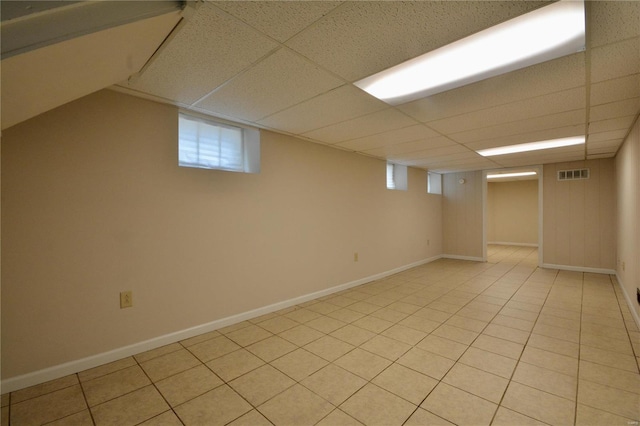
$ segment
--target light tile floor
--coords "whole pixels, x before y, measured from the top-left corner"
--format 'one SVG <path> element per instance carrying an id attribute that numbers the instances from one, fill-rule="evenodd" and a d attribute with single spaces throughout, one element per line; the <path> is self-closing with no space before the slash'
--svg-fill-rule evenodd
<path id="1" fill-rule="evenodd" d="M 492 425 L 625 425 L 636 424 L 640 416 L 640 334 L 614 276 L 538 269 L 536 249 L 510 246 L 490 246 L 488 263 L 442 259 L 380 280 L 76 374 L 2 396 L 2 425 L 54 424 L 59 425 L 403 425 Z"/>

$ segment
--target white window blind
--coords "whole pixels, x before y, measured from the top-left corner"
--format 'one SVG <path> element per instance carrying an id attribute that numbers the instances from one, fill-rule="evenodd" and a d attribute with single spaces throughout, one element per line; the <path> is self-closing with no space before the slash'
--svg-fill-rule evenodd
<path id="1" fill-rule="evenodd" d="M 395 190 L 407 190 L 407 166 L 387 162 L 386 168 L 387 174 L 387 188 Z"/>
<path id="2" fill-rule="evenodd" d="M 259 132 L 251 130 L 180 114 L 179 119 L 179 165 L 183 167 L 203 168 L 255 173 L 259 170 Z"/>

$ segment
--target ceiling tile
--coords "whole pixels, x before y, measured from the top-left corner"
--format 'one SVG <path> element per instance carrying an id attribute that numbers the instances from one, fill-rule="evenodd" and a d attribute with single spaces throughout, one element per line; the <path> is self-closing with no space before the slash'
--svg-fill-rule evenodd
<path id="1" fill-rule="evenodd" d="M 196 104 L 200 108 L 216 113 L 222 113 L 232 115 L 246 120 L 255 121 L 339 86 L 342 84 L 341 80 L 332 76 L 290 50 L 282 48 L 236 77 Z"/>
<path id="2" fill-rule="evenodd" d="M 623 129 L 628 130 L 633 123 L 636 117 L 634 116 L 625 116 L 627 117 L 622 117 L 605 120 L 591 122 L 589 125 L 589 133 L 593 133 L 600 132 Z"/>
<path id="3" fill-rule="evenodd" d="M 615 156 L 615 152 L 611 152 L 613 153 L 597 154 L 588 154 L 587 157 L 588 160 L 597 159 L 611 158 Z"/>
<path id="4" fill-rule="evenodd" d="M 417 140 L 389 145 L 373 149 L 363 150 L 361 152 L 371 155 L 381 157 L 406 154 L 418 151 L 423 151 L 428 149 L 439 148 L 455 147 L 453 152 L 460 152 L 460 145 L 443 136 L 422 140 Z M 442 152 L 443 155 L 451 152 Z"/>
<path id="5" fill-rule="evenodd" d="M 584 109 L 575 110 L 539 117 L 530 118 L 500 125 L 487 127 L 459 133 L 451 133 L 450 137 L 457 142 L 466 144 L 472 142 L 484 140 L 494 140 L 497 138 L 548 129 L 552 129 L 569 125 L 584 124 L 586 119 Z"/>
<path id="6" fill-rule="evenodd" d="M 631 115 L 636 115 L 640 110 L 640 97 L 594 106 L 590 108 L 590 121 L 598 121 Z"/>
<path id="7" fill-rule="evenodd" d="M 258 121 L 259 124 L 293 133 L 299 134 L 354 118 L 369 113 L 387 108 L 387 105 L 362 91 L 350 85 L 345 85 Z"/>
<path id="8" fill-rule="evenodd" d="M 392 108 L 388 108 L 377 112 L 349 120 L 311 131 L 303 134 L 303 136 L 331 144 L 380 133 L 417 124 L 415 120 L 403 114 Z"/>
<path id="9" fill-rule="evenodd" d="M 589 3 L 591 16 L 590 39 L 591 46 L 596 47 L 634 37 L 640 36 L 640 2 L 636 1 L 594 1 Z"/>
<path id="10" fill-rule="evenodd" d="M 393 145 L 409 141 L 415 141 L 419 139 L 424 139 L 436 137 L 438 133 L 421 124 L 418 124 L 407 127 L 350 140 L 336 144 L 339 147 L 357 151 L 364 151 L 389 145 Z"/>
<path id="11" fill-rule="evenodd" d="M 594 83 L 635 74 L 640 73 L 640 36 L 627 40 L 593 49 L 591 51 L 591 81 Z"/>
<path id="12" fill-rule="evenodd" d="M 459 145 L 452 145 L 448 146 L 427 149 L 408 153 L 396 154 L 389 157 L 395 160 L 429 159 L 434 161 L 439 160 L 441 161 L 452 156 L 459 156 L 453 158 L 475 158 L 480 156 Z"/>
<path id="13" fill-rule="evenodd" d="M 587 142 L 589 143 L 603 141 L 615 140 L 617 139 L 621 141 L 627 135 L 628 131 L 627 129 L 623 129 L 619 130 L 615 130 L 603 132 L 595 133 L 590 133 Z"/>
<path id="14" fill-rule="evenodd" d="M 191 104 L 199 99 L 277 47 L 275 42 L 261 35 L 251 28 L 228 15 L 208 3 L 204 3 L 195 14 L 166 46 L 139 78 L 127 86 L 136 90 L 149 93 L 186 104 Z"/>
<path id="15" fill-rule="evenodd" d="M 591 100 L 590 102 L 591 106 L 632 98 L 640 96 L 640 73 L 620 78 L 601 82 L 591 85 L 590 96 Z"/>
<path id="16" fill-rule="evenodd" d="M 537 117 L 560 112 L 573 110 L 585 107 L 585 90 L 583 86 L 565 91 L 550 94 L 481 110 L 427 123 L 430 127 L 443 133 L 450 133 L 482 128 L 499 124 L 512 122 L 533 117 Z"/>
<path id="17" fill-rule="evenodd" d="M 346 2 L 323 19 L 287 42 L 289 46 L 330 70 L 351 81 L 357 80 L 509 19 L 541 6 L 541 2 L 434 2 L 430 1 L 404 2 L 384 1 Z"/>
<path id="18" fill-rule="evenodd" d="M 399 106 L 399 109 L 421 121 L 427 122 L 515 102 L 521 100 L 570 89 L 585 85 L 585 59 L 584 52 L 546 62 L 445 92 Z"/>
<path id="19" fill-rule="evenodd" d="M 214 4 L 229 13 L 269 36 L 281 42 L 285 41 L 328 13 L 342 3 L 338 1 L 221 1 Z"/>

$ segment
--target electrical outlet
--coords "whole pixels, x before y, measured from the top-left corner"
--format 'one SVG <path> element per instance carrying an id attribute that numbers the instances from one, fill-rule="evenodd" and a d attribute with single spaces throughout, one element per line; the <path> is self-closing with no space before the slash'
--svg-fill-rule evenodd
<path id="1" fill-rule="evenodd" d="M 120 293 L 120 307 L 121 309 L 126 308 L 128 308 L 133 306 L 132 295 L 132 291 L 125 291 Z"/>
<path id="2" fill-rule="evenodd" d="M 354 255 L 354 262 L 358 262 L 359 258 L 359 256 L 357 252 L 355 252 Z"/>

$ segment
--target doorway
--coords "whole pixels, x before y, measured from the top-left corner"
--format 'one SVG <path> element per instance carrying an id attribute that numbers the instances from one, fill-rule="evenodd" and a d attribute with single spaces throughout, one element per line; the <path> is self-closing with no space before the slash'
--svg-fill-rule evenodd
<path id="1" fill-rule="evenodd" d="M 499 260 L 501 255 L 507 255 L 529 257 L 534 265 L 540 266 L 542 262 L 542 171 L 542 166 L 504 169 L 483 171 L 483 261 Z"/>

